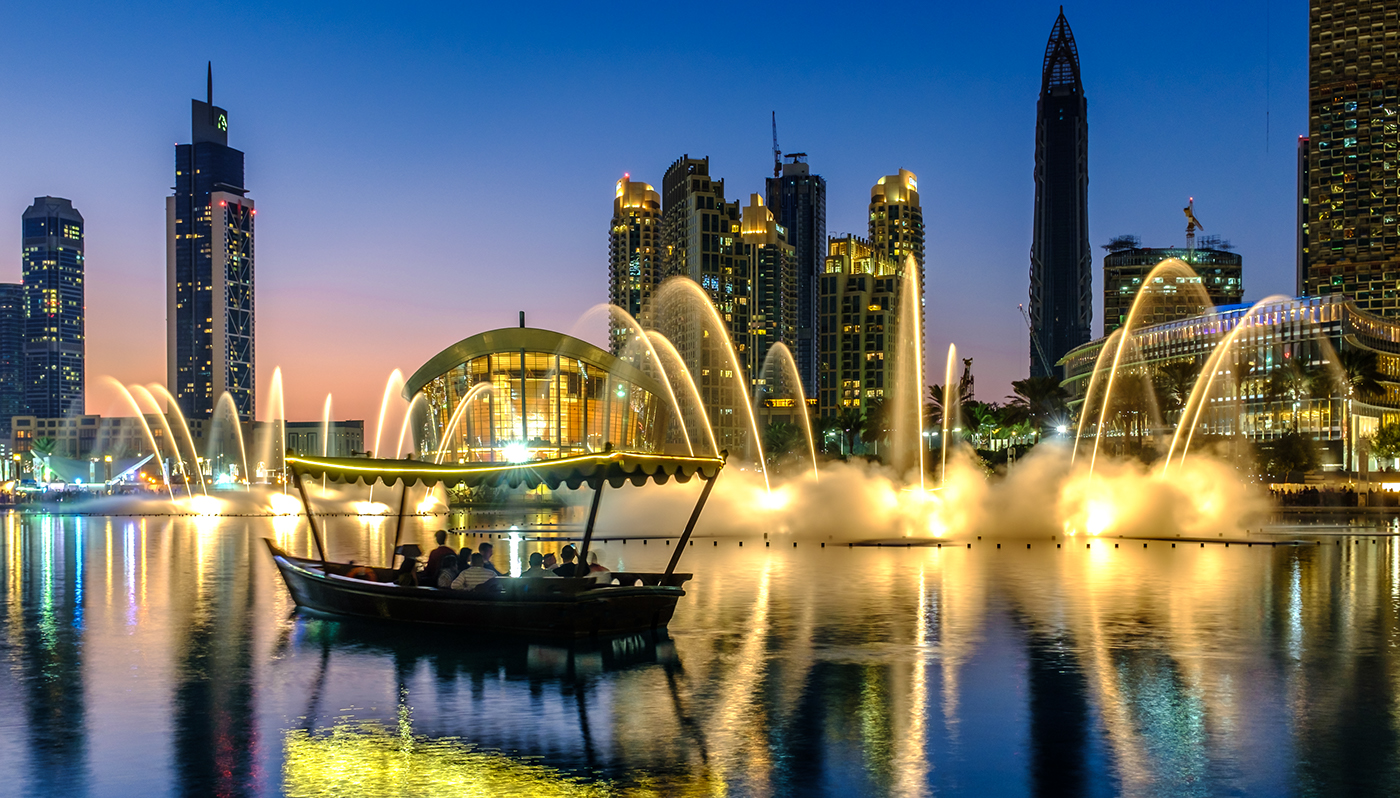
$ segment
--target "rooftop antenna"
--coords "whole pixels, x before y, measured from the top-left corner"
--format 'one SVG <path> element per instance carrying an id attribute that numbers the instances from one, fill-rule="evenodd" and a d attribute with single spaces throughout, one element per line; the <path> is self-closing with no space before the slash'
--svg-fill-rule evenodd
<path id="1" fill-rule="evenodd" d="M 1188 206 L 1182 210 L 1187 218 L 1186 237 L 1188 256 L 1188 263 L 1194 262 L 1194 253 L 1196 237 L 1196 231 L 1205 229 L 1201 223 L 1200 223 L 1194 214 L 1193 208 L 1194 204 L 1194 198 L 1188 198 Z"/>
<path id="2" fill-rule="evenodd" d="M 779 148 L 777 135 L 776 122 L 776 111 L 772 112 L 772 128 L 773 144 L 774 166 L 774 177 L 781 177 L 781 152 Z"/>
<path id="3" fill-rule="evenodd" d="M 213 105 L 213 91 L 212 68 L 212 61 L 208 61 L 207 82 L 207 104 L 211 106 Z"/>

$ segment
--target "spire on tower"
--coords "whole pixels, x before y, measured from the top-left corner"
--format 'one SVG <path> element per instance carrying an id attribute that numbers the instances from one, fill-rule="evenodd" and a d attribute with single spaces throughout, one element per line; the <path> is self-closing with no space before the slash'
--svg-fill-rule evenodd
<path id="1" fill-rule="evenodd" d="M 213 90 L 212 67 L 212 61 L 208 61 L 207 82 L 207 104 L 211 106 L 213 105 Z"/>

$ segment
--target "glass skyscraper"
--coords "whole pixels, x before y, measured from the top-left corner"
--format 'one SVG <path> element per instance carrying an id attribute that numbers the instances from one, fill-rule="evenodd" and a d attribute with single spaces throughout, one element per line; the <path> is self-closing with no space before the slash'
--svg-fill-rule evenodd
<path id="1" fill-rule="evenodd" d="M 0 434 L 9 435 L 12 416 L 25 414 L 25 360 L 24 356 L 25 326 L 25 312 L 22 284 L 0 283 Z"/>
<path id="2" fill-rule="evenodd" d="M 1090 340 L 1092 316 L 1092 253 L 1088 238 L 1087 197 L 1087 107 L 1080 75 L 1080 65 L 1073 34 L 1061 10 L 1052 29 L 1043 61 L 1042 86 L 1037 104 L 1034 177 L 1035 185 L 1033 243 L 1031 253 L 1029 304 L 1031 327 L 1031 375 L 1045 377 L 1054 373 L 1056 364 L 1066 353 Z"/>
<path id="3" fill-rule="evenodd" d="M 793 153 L 786 156 L 793 161 L 782 165 L 781 176 L 766 179 L 767 204 L 778 224 L 786 230 L 788 243 L 793 246 L 796 260 L 796 321 L 794 354 L 807 397 L 816 397 L 819 370 L 815 335 L 818 324 L 817 296 L 819 292 L 818 279 L 823 270 L 826 253 L 826 181 L 819 175 L 812 175 L 803 153 Z"/>
<path id="4" fill-rule="evenodd" d="M 1300 289 L 1312 295 L 1340 294 L 1355 298 L 1358 308 L 1391 317 L 1400 316 L 1400 151 L 1400 69 L 1396 37 L 1400 32 L 1397 3 L 1360 0 L 1311 1 L 1309 17 L 1309 136 L 1300 141 Z"/>
<path id="5" fill-rule="evenodd" d="M 192 100 L 192 143 L 176 145 L 175 194 L 167 199 L 167 318 L 168 384 L 185 416 L 196 420 L 211 417 L 222 394 L 228 392 L 241 420 L 252 420 L 255 412 L 254 205 L 244 186 L 244 153 L 228 146 L 228 111 L 214 105 L 211 66 L 207 102 Z"/>
<path id="6" fill-rule="evenodd" d="M 26 413 L 53 419 L 84 412 L 85 364 L 84 219 L 67 198 L 38 197 L 22 216 L 22 289 L 24 353 L 23 401 Z"/>

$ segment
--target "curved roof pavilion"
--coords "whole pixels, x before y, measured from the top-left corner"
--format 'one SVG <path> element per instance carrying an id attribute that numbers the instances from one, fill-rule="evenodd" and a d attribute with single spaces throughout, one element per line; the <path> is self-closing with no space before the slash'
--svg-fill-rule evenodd
<path id="1" fill-rule="evenodd" d="M 585 341 L 545 329 L 518 327 L 487 331 L 456 342 L 427 361 L 406 382 L 403 395 L 411 403 L 416 457 L 432 462 L 524 462 L 605 451 L 609 445 L 617 451 L 662 452 L 669 415 L 664 386 L 638 368 Z"/>

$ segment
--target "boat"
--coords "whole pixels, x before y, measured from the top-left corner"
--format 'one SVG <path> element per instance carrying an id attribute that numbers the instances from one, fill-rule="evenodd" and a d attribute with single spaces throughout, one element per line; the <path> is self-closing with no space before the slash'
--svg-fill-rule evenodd
<path id="1" fill-rule="evenodd" d="M 677 572 L 677 567 L 726 457 L 687 457 L 608 451 L 602 453 L 512 464 L 479 463 L 442 465 L 418 461 L 362 458 L 311 458 L 288 453 L 286 462 L 305 506 L 318 558 L 294 557 L 268 538 L 264 541 L 298 608 L 329 615 L 432 626 L 447 626 L 499 634 L 556 638 L 583 638 L 622 635 L 665 629 L 692 574 Z M 397 553 L 386 567 L 370 567 L 374 580 L 348 576 L 355 564 L 327 561 L 324 540 L 304 484 L 304 477 L 340 482 L 401 484 L 394 550 L 398 552 L 408 488 L 416 485 L 536 487 L 591 487 L 593 495 L 578 558 L 585 563 L 604 488 L 702 479 L 703 488 L 664 572 L 612 572 L 615 584 L 600 585 L 591 578 L 494 579 L 472 592 L 430 587 L 401 587 L 390 582 Z"/>

